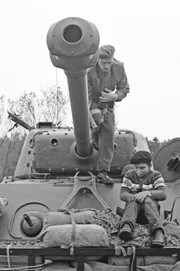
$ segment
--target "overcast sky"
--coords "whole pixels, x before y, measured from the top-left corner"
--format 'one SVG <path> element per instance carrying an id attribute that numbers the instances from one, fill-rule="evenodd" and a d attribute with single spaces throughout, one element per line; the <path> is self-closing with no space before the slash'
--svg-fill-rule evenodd
<path id="1" fill-rule="evenodd" d="M 49 28 L 53 23 L 68 17 L 80 17 L 94 23 L 98 28 L 100 35 L 100 45 L 107 44 L 111 44 L 115 46 L 116 50 L 115 57 L 124 63 L 130 86 L 130 93 L 124 101 L 119 105 L 116 117 L 120 128 L 124 128 L 136 131 L 151 139 L 156 136 L 161 140 L 170 139 L 176 137 L 180 137 L 179 119 L 180 89 L 180 22 L 179 1 L 152 0 L 146 1 L 130 0 L 114 0 L 108 1 L 94 0 L 88 1 L 82 0 L 15 0 L 1 0 L 0 15 L 0 31 L 1 35 L 0 52 L 1 56 L 0 61 L 0 95 L 3 94 L 12 99 L 16 99 L 26 90 L 27 92 L 34 91 L 38 92 L 43 89 L 56 85 L 57 82 L 64 92 L 67 92 L 66 76 L 62 70 L 58 70 L 58 79 L 56 76 L 56 70 L 51 63 L 46 43 L 46 36 Z"/>

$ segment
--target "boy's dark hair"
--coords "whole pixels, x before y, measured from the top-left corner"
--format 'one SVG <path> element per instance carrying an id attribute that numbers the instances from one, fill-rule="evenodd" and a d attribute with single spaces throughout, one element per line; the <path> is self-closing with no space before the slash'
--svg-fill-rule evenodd
<path id="1" fill-rule="evenodd" d="M 135 153 L 132 157 L 130 162 L 132 163 L 130 164 L 136 164 L 145 163 L 149 165 L 151 165 L 152 160 L 152 156 L 151 156 L 150 152 L 146 151 L 139 151 Z"/>

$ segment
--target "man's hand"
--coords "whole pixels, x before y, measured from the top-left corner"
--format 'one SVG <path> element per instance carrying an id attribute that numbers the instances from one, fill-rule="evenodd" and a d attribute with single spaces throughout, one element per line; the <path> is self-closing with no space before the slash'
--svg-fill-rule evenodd
<path id="1" fill-rule="evenodd" d="M 140 192 L 134 195 L 134 199 L 138 202 L 142 203 L 147 196 L 151 196 L 151 195 L 150 191 L 144 191 Z"/>
<path id="2" fill-rule="evenodd" d="M 114 93 L 110 90 L 106 88 L 104 89 L 106 90 L 101 92 L 100 101 L 103 102 L 109 102 L 116 101 L 118 99 L 118 95 Z"/>

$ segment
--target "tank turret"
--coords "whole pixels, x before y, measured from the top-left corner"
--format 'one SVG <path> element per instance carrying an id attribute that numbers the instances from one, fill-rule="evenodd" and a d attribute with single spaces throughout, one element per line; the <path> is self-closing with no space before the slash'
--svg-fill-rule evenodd
<path id="1" fill-rule="evenodd" d="M 49 51 L 52 64 L 57 68 L 63 69 L 67 78 L 72 115 L 74 127 L 74 131 L 64 130 L 57 127 L 52 128 L 50 124 L 41 123 L 36 129 L 30 131 L 25 143 L 15 171 L 15 176 L 21 179 L 25 177 L 28 178 L 29 174 L 34 173 L 51 174 L 51 176 L 74 175 L 79 171 L 84 175 L 89 171 L 96 175 L 96 167 L 98 152 L 92 147 L 91 142 L 89 117 L 88 100 L 87 73 L 89 68 L 96 64 L 98 57 L 99 33 L 95 25 L 83 19 L 75 17 L 70 17 L 57 22 L 51 26 L 47 34 L 47 44 Z M 148 150 L 146 139 L 137 132 L 125 130 L 121 130 L 116 132 L 115 140 L 116 148 L 111 168 L 111 174 L 115 177 L 120 175 L 124 166 L 128 164 L 133 153 L 140 149 Z"/>

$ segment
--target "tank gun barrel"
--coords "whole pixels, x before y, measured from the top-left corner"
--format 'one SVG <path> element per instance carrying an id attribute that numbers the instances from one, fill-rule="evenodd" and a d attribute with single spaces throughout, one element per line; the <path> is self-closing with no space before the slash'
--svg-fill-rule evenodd
<path id="1" fill-rule="evenodd" d="M 83 19 L 75 17 L 69 17 L 71 18 L 66 18 L 52 25 L 47 34 L 47 45 L 50 52 L 50 59 L 55 67 L 63 69 L 67 77 L 72 115 L 74 125 L 74 129 L 76 144 L 76 150 L 79 155 L 85 157 L 89 155 L 91 151 L 90 137 L 89 120 L 87 76 L 88 68 L 92 67 L 96 64 L 98 57 L 99 33 L 95 25 Z"/>

